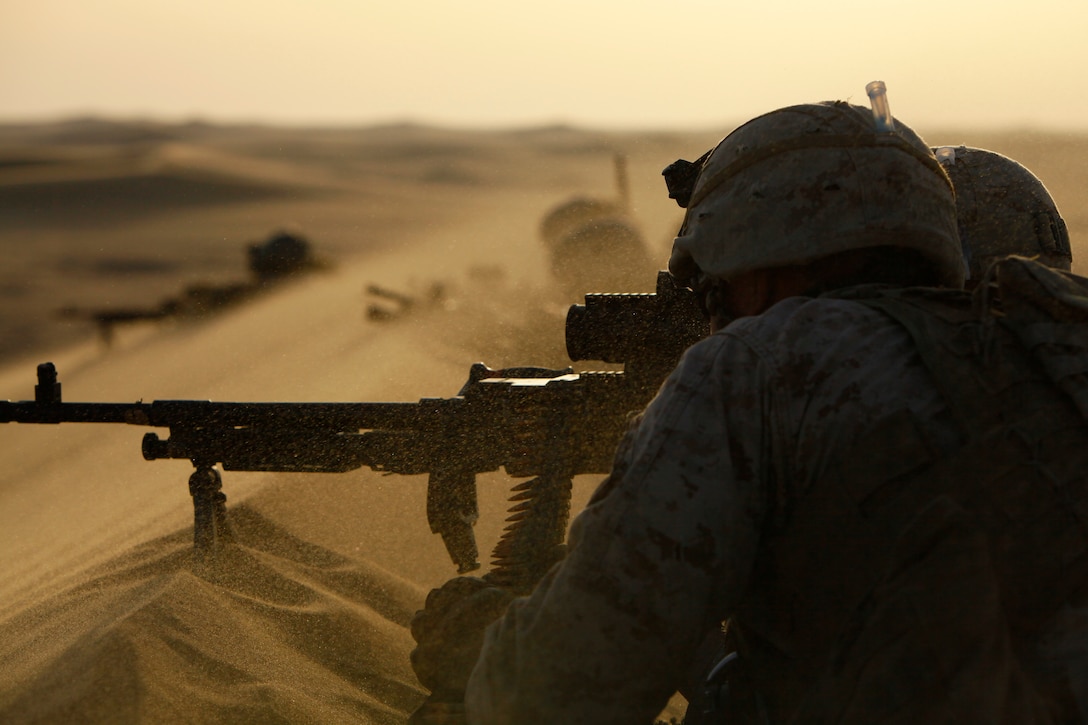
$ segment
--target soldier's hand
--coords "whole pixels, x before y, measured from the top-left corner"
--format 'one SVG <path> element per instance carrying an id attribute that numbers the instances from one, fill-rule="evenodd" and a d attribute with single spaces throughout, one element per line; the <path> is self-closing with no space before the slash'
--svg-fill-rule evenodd
<path id="1" fill-rule="evenodd" d="M 478 577 L 458 577 L 431 591 L 427 598 L 424 609 L 416 613 L 411 623 L 411 633 L 417 644 L 411 655 L 411 662 L 419 681 L 437 697 L 451 701 L 462 700 L 469 676 L 482 648 L 484 631 L 488 625 L 502 615 L 513 596 L 509 591 L 496 587 Z"/>

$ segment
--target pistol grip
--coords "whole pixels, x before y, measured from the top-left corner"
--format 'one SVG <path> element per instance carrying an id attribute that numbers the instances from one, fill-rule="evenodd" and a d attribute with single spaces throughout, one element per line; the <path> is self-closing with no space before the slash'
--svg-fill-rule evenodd
<path id="1" fill-rule="evenodd" d="M 475 475 L 472 471 L 434 471 L 429 475 L 427 495 L 427 515 L 431 530 L 441 536 L 452 561 L 458 568 L 458 573 L 462 574 L 479 569 L 478 551 L 473 528 L 478 516 Z"/>

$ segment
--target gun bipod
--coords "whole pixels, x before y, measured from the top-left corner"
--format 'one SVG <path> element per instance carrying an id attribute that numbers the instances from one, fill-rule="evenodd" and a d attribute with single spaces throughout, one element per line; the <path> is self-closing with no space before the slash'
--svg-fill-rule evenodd
<path id="1" fill-rule="evenodd" d="M 234 542 L 234 532 L 226 513 L 226 497 L 222 490 L 222 477 L 218 470 L 211 465 L 194 462 L 196 469 L 189 478 L 189 490 L 193 500 L 194 512 L 194 549 L 197 556 L 203 559 L 215 554 L 223 543 Z"/>

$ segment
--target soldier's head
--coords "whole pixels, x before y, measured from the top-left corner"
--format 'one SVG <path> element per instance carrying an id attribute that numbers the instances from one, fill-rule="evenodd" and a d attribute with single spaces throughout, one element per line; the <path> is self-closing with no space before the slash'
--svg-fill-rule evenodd
<path id="1" fill-rule="evenodd" d="M 671 165 L 666 174 L 689 182 L 670 184 L 670 194 L 688 210 L 674 245 L 668 269 L 679 281 L 708 296 L 734 293 L 757 280 L 771 298 L 791 294 L 812 294 L 847 285 L 868 282 L 961 286 L 964 275 L 951 182 L 927 145 L 906 124 L 873 110 L 839 101 L 786 107 L 761 116 L 737 128 L 694 165 Z M 762 310 L 726 310 L 725 317 Z"/>
<path id="2" fill-rule="evenodd" d="M 1067 228 L 1052 197 L 1038 177 L 1019 163 L 996 152 L 964 146 L 933 148 L 955 187 L 959 235 L 967 268 L 967 287 L 976 285 L 993 261 L 1012 254 L 1037 258 L 1041 263 L 1063 270 L 1070 270 L 1072 257 Z"/>

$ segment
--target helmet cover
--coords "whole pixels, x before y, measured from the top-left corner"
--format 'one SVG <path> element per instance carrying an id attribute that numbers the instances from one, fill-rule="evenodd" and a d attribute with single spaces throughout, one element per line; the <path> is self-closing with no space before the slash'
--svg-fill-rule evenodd
<path id="1" fill-rule="evenodd" d="M 979 280 L 993 261 L 1012 254 L 1035 258 L 1048 266 L 1068 271 L 1071 267 L 1072 257 L 1067 227 L 1053 199 L 1041 180 L 1021 164 L 999 153 L 977 148 L 961 146 L 934 148 L 955 187 L 959 234 L 970 280 Z"/>
<path id="2" fill-rule="evenodd" d="M 752 270 L 804 264 L 845 251 L 882 246 L 904 247 L 916 250 L 933 263 L 942 284 L 961 287 L 964 276 L 963 258 L 957 234 L 954 195 L 949 178 L 921 137 L 897 119 L 891 131 L 878 131 L 870 109 L 840 101 L 786 107 L 756 118 L 734 130 L 706 158 L 693 187 L 683 226 L 674 243 L 669 270 L 685 283 L 701 275 L 726 279 Z"/>

